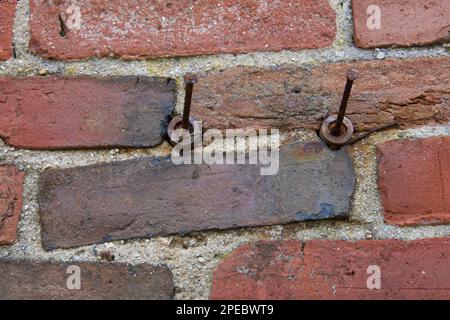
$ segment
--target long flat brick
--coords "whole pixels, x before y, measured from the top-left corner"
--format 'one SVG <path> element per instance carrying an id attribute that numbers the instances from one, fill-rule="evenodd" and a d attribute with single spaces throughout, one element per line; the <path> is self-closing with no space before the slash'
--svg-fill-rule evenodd
<path id="1" fill-rule="evenodd" d="M 68 0 L 58 1 L 31 0 L 31 33 L 30 49 L 37 54 L 47 58 L 69 60 L 93 57 L 120 57 L 125 59 L 199 55 L 204 54 L 291 50 L 327 47 L 331 45 L 336 33 L 335 13 L 326 0 L 303 0 L 295 1 L 287 0 L 269 1 L 207 0 L 193 1 L 189 0 L 169 1 L 122 0 L 108 1 L 86 0 L 79 7 L 79 12 Z"/>
<path id="2" fill-rule="evenodd" d="M 168 116 L 173 110 L 175 103 L 175 82 L 165 78 L 138 77 L 110 77 L 106 78 L 74 77 L 51 77 L 6 78 L 0 78 L 0 136 L 11 146 L 33 149 L 56 149 L 121 146 L 130 147 L 150 147 L 161 143 L 163 132 Z"/>
<path id="3" fill-rule="evenodd" d="M 387 223 L 398 225 L 418 225 L 450 223 L 450 137 L 437 137 L 433 138 L 410 140 L 395 140 L 378 145 L 378 178 L 380 193 L 384 209 L 384 218 Z"/>
<path id="4" fill-rule="evenodd" d="M 333 152 L 320 143 L 301 144 L 295 143 L 281 147 L 279 172 L 271 176 L 260 176 L 260 165 L 174 165 L 169 158 L 143 159 L 66 169 L 48 169 L 41 174 L 38 199 L 41 219 L 43 245 L 48 250 L 71 247 L 114 240 L 174 234 L 183 234 L 193 231 L 279 224 L 307 220 L 347 216 L 351 206 L 350 201 L 354 187 L 354 174 L 350 158 L 345 150 Z"/>
<path id="5" fill-rule="evenodd" d="M 282 129 L 303 128 L 318 129 L 329 109 L 336 112 L 339 106 L 345 84 L 346 69 L 352 68 L 357 70 L 360 76 L 354 85 L 347 112 L 357 130 L 365 131 L 395 122 L 404 127 L 419 124 L 448 122 L 450 118 L 450 58 L 444 57 L 401 60 L 372 61 L 306 66 L 302 67 L 287 65 L 274 69 L 264 69 L 248 67 L 239 67 L 222 71 L 208 73 L 201 76 L 195 90 L 192 111 L 195 117 L 204 121 L 204 128 L 278 128 Z"/>
<path id="6" fill-rule="evenodd" d="M 0 3 L 0 60 L 6 60 L 12 57 L 13 53 L 13 39 L 12 41 L 13 33 L 13 26 L 17 0 L 2 0 Z"/>
<path id="7" fill-rule="evenodd" d="M 144 264 L 133 266 L 121 263 L 105 263 L 71 262 L 60 263 L 54 262 L 15 261 L 11 260 L 0 260 L 0 300 L 35 299 L 91 300 L 104 299 L 126 299 L 167 300 L 173 298 L 174 292 L 172 273 L 166 266 L 155 266 Z M 73 265 L 79 268 L 79 289 L 75 278 L 78 274 L 76 269 L 68 268 Z"/>
<path id="8" fill-rule="evenodd" d="M 304 243 L 297 241 L 267 241 L 248 244 L 237 249 L 221 263 L 214 272 L 211 299 L 268 299 L 319 300 L 349 299 L 353 300 L 366 299 L 448 299 L 450 295 L 450 239 L 430 239 L 405 242 L 394 240 L 358 241 L 354 242 L 344 241 L 323 241 L 317 240 Z M 371 266 L 379 266 L 380 290 L 366 284 L 377 284 L 371 277 L 377 275 L 375 269 L 367 269 Z"/>
<path id="9" fill-rule="evenodd" d="M 354 39 L 357 46 L 363 48 L 408 46 L 421 45 L 427 45 L 446 42 L 450 41 L 450 0 L 406 0 L 401 1 L 381 0 L 353 0 L 352 4 L 354 20 Z M 373 19 L 379 13 L 379 22 L 376 26 Z M 374 11 L 373 6 L 380 8 Z"/>
<path id="10" fill-rule="evenodd" d="M 22 208 L 22 200 L 24 176 L 23 172 L 13 165 L 1 165 L 0 168 L 0 245 L 12 244 L 16 241 L 17 233 L 17 226 Z"/>

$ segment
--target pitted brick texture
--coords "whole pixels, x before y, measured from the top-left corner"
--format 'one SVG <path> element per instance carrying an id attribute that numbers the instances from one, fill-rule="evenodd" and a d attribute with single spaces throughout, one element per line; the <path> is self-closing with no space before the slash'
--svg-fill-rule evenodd
<path id="1" fill-rule="evenodd" d="M 169 115 L 173 112 L 175 101 L 175 83 L 171 79 L 144 77 L 64 77 L 53 76 L 49 77 L 40 77 L 16 78 L 4 77 L 0 78 L 0 135 L 7 144 L 16 147 L 34 149 L 59 149 L 99 147 L 149 147 L 161 144 Z"/>
<path id="2" fill-rule="evenodd" d="M 39 299 L 64 300 L 132 299 L 147 300 L 163 299 L 165 300 L 173 298 L 174 290 L 172 275 L 171 271 L 165 266 L 155 266 L 144 264 L 133 266 L 121 263 L 95 263 L 74 261 L 62 263 L 54 262 L 47 262 L 0 260 L 0 299 L 15 300 Z M 78 274 L 73 267 L 80 268 Z M 78 284 L 75 279 L 79 274 L 79 280 Z M 81 285 L 78 290 L 77 284 Z"/>
<path id="3" fill-rule="evenodd" d="M 296 66 L 288 65 L 273 69 L 242 67 L 207 73 L 200 77 L 195 93 L 192 110 L 195 117 L 203 121 L 206 128 L 278 128 L 286 130 L 297 128 L 319 129 L 323 119 L 329 111 L 336 112 L 340 104 L 345 83 L 347 70 L 352 68 L 358 71 L 360 77 L 355 81 L 348 108 L 347 114 L 358 131 L 366 131 L 395 123 L 403 127 L 421 124 L 446 123 L 450 120 L 450 59 L 446 57 L 397 60 L 369 61 L 334 64 Z"/>
<path id="4" fill-rule="evenodd" d="M 430 239 L 406 242 L 394 240 L 357 241 L 324 241 L 316 240 L 304 243 L 297 241 L 269 241 L 253 243 L 238 248 L 220 264 L 214 272 L 211 299 L 309 299 L 313 300 L 344 299 L 358 300 L 364 299 L 447 299 L 450 295 L 450 268 L 449 239 Z M 376 274 L 380 275 L 380 289 L 376 289 L 374 278 L 369 278 Z M 378 266 L 380 273 L 375 273 L 371 266 Z"/>
<path id="5" fill-rule="evenodd" d="M 13 33 L 13 28 L 15 12 L 16 8 L 17 0 L 2 0 L 0 3 L 0 61 L 10 59 L 13 55 L 13 39 L 12 41 Z"/>
<path id="6" fill-rule="evenodd" d="M 117 0 L 85 1 L 78 7 L 71 5 L 70 1 L 49 1 L 31 0 L 31 36 L 30 47 L 33 52 L 47 58 L 69 60 L 93 57 L 119 57 L 127 59 L 224 53 L 236 53 L 256 51 L 273 51 L 328 47 L 332 44 L 336 33 L 335 14 L 327 0 L 281 0 L 271 1 L 265 0 L 249 1 L 227 0 L 209 0 L 147 1 Z"/>
<path id="7" fill-rule="evenodd" d="M 0 245 L 12 244 L 16 241 L 17 233 L 17 228 L 22 208 L 22 199 L 24 176 L 23 172 L 13 165 L 0 165 Z"/>
<path id="8" fill-rule="evenodd" d="M 332 152 L 320 143 L 295 143 L 281 147 L 279 171 L 276 175 L 261 176 L 260 165 L 174 165 L 170 159 L 141 159 L 69 169 L 48 169 L 41 174 L 38 199 L 40 208 L 43 244 L 46 249 L 65 248 L 120 239 L 142 238 L 214 229 L 225 229 L 278 224 L 300 221 L 338 217 L 345 218 L 349 213 L 355 181 L 351 160 L 346 150 Z M 333 172 L 340 172 L 336 178 Z"/>
<path id="9" fill-rule="evenodd" d="M 450 137 L 437 137 L 435 138 L 391 141 L 378 145 L 378 172 L 380 192 L 385 213 L 384 218 L 387 223 L 399 225 L 421 225 L 450 223 Z"/>
<path id="10" fill-rule="evenodd" d="M 356 46 L 363 48 L 390 47 L 425 45 L 447 42 L 450 42 L 450 0 L 353 0 L 352 4 L 354 19 L 355 40 Z"/>

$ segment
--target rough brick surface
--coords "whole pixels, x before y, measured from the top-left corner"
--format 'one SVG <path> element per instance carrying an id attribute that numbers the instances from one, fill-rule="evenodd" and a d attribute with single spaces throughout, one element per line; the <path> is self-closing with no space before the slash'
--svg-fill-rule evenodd
<path id="1" fill-rule="evenodd" d="M 24 173 L 16 168 L 14 165 L 1 165 L 0 168 L 0 245 L 11 244 L 16 241 L 17 228 L 22 208 L 22 199 L 23 189 Z"/>
<path id="2" fill-rule="evenodd" d="M 224 0 L 134 1 L 130 0 L 98 1 L 91 0 L 83 2 L 80 6 L 79 17 L 75 7 L 70 5 L 70 1 L 49 1 L 31 0 L 31 34 L 30 49 L 41 56 L 56 59 L 81 59 L 95 56 L 102 57 L 116 56 L 128 59 L 139 58 L 225 53 L 234 53 L 256 51 L 277 51 L 287 49 L 295 50 L 331 46 L 336 32 L 335 13 L 326 0 L 302 0 L 296 1 L 284 0 L 270 1 L 264 0 L 250 1 Z"/>
<path id="3" fill-rule="evenodd" d="M 384 218 L 386 222 L 398 225 L 410 225 L 450 223 L 450 136 L 433 138 L 413 140 L 395 140 L 378 145 L 378 175 L 380 192 L 385 213 Z"/>
<path id="4" fill-rule="evenodd" d="M 223 261 L 214 272 L 211 298 L 216 299 L 390 299 L 447 299 L 450 295 L 450 239 L 431 239 L 406 242 L 390 240 L 348 242 L 350 241 L 313 241 L 303 244 L 298 241 L 273 241 L 259 242 L 240 247 Z M 366 282 L 373 272 L 368 273 L 368 266 L 378 266 L 380 270 L 381 288 L 369 290 Z"/>
<path id="5" fill-rule="evenodd" d="M 2 0 L 0 3 L 0 60 L 5 60 L 10 58 L 13 54 L 12 35 L 13 37 L 13 27 L 15 12 L 17 1 L 15 0 Z"/>
<path id="6" fill-rule="evenodd" d="M 282 146 L 280 153 L 280 169 L 277 175 L 261 177 L 259 165 L 174 165 L 170 159 L 142 159 L 70 169 L 48 169 L 41 174 L 38 198 L 40 209 L 43 245 L 47 250 L 70 247 L 113 240 L 173 234 L 182 234 L 193 231 L 276 224 L 307 220 L 347 216 L 354 187 L 354 175 L 350 158 L 345 149 L 333 153 L 320 143 L 294 144 Z"/>
<path id="7" fill-rule="evenodd" d="M 174 291 L 172 275 L 169 269 L 163 265 L 158 267 L 146 264 L 132 266 L 120 263 L 101 263 L 73 262 L 59 263 L 24 261 L 10 261 L 0 260 L 0 299 L 87 299 L 169 299 L 173 298 Z M 73 285 L 68 288 L 67 284 L 74 285 L 73 278 L 69 279 L 75 272 L 71 269 L 67 270 L 69 266 L 76 266 L 80 268 L 80 289 L 74 289 Z"/>
<path id="8" fill-rule="evenodd" d="M 354 19 L 354 37 L 356 46 L 363 48 L 408 46 L 419 45 L 426 45 L 450 41 L 450 0 L 402 0 L 398 1 L 386 0 L 353 0 L 352 3 Z M 379 28 L 374 28 L 373 23 L 374 11 L 369 6 L 378 6 L 380 14 L 380 20 Z"/>
<path id="9" fill-rule="evenodd" d="M 175 82 L 165 78 L 130 77 L 91 78 L 87 77 L 53 77 L 12 78 L 6 77 L 0 78 L 0 135 L 7 144 L 17 147 L 35 149 L 53 149 L 122 146 L 135 147 L 147 147 L 154 146 L 162 142 L 162 134 L 168 115 L 172 113 L 175 103 Z"/>
<path id="10" fill-rule="evenodd" d="M 274 70 L 240 67 L 223 71 L 210 73 L 200 77 L 195 93 L 192 111 L 196 118 L 204 121 L 204 127 L 211 128 L 255 127 L 290 129 L 295 128 L 319 128 L 328 110 L 337 110 L 339 106 L 345 84 L 345 77 L 348 67 L 358 70 L 360 77 L 356 80 L 349 103 L 348 116 L 358 130 L 365 131 L 396 122 L 402 126 L 439 122 L 448 122 L 450 118 L 450 58 L 443 58 L 424 58 L 420 59 L 355 62 L 347 64 L 328 64 L 310 67 L 284 66 Z"/>

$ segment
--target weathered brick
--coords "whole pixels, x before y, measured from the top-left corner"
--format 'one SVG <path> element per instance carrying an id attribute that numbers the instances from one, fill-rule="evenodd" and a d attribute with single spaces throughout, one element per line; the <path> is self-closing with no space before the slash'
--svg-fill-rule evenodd
<path id="1" fill-rule="evenodd" d="M 328 299 L 448 299 L 450 295 L 450 239 L 430 239 L 405 242 L 395 240 L 357 241 L 323 241 L 317 240 L 304 243 L 297 241 L 267 241 L 248 244 L 237 249 L 220 264 L 213 274 L 212 299 L 311 299 L 315 300 Z M 367 283 L 373 284 L 371 276 L 376 275 L 368 266 L 379 266 L 381 289 L 368 289 Z"/>
<path id="2" fill-rule="evenodd" d="M 351 160 L 346 150 L 333 152 L 320 143 L 294 143 L 281 147 L 279 172 L 271 176 L 260 176 L 260 165 L 174 165 L 169 158 L 152 158 L 66 169 L 48 169 L 41 174 L 38 199 L 40 210 L 43 244 L 46 249 L 65 248 L 113 240 L 174 234 L 182 234 L 193 231 L 277 224 L 308 220 L 347 216 L 350 209 L 350 201 L 354 187 L 354 176 Z"/>
<path id="3" fill-rule="evenodd" d="M 380 192 L 385 213 L 384 218 L 387 223 L 401 225 L 441 224 L 450 222 L 450 137 L 437 137 L 433 138 L 410 140 L 395 140 L 378 145 L 378 176 Z"/>
<path id="4" fill-rule="evenodd" d="M 421 45 L 426 45 L 450 41 L 450 0 L 414 0 L 402 1 L 380 0 L 353 0 L 352 2 L 354 21 L 354 37 L 356 46 L 363 48 L 408 46 Z M 372 20 L 379 14 L 380 19 Z M 373 25 L 375 21 L 379 21 L 379 25 Z M 372 6 L 376 6 L 380 9 L 375 8 Z"/>
<path id="5" fill-rule="evenodd" d="M 17 0 L 2 0 L 0 3 L 0 60 L 5 60 L 10 58 L 13 54 L 13 39 L 12 41 L 13 33 L 13 26 Z"/>
<path id="6" fill-rule="evenodd" d="M 44 262 L 26 261 L 0 260 L 0 299 L 4 300 L 29 299 L 80 299 L 84 300 L 111 299 L 172 299 L 174 294 L 173 280 L 171 271 L 165 266 L 155 266 L 144 264 L 133 266 L 122 263 L 105 263 L 71 262 L 60 263 L 56 262 Z M 74 269 L 67 269 L 71 266 L 79 267 L 80 274 L 80 289 L 77 288 L 72 276 L 76 276 Z"/>
<path id="7" fill-rule="evenodd" d="M 51 1 L 31 0 L 31 33 L 30 50 L 46 58 L 71 60 L 93 57 L 120 57 L 125 59 L 224 53 L 236 53 L 256 51 L 276 51 L 326 47 L 331 45 L 336 34 L 335 13 L 326 0 L 306 0 L 292 1 L 288 0 L 268 1 L 209 0 L 149 1 L 140 0 L 102 1 L 86 0 L 79 7 L 79 20 L 76 6 L 71 5 L 71 1 Z"/>
<path id="8" fill-rule="evenodd" d="M 175 103 L 175 86 L 174 81 L 164 78 L 138 77 L 112 77 L 102 78 L 80 77 L 51 77 L 6 78 L 0 78 L 0 135 L 8 144 L 16 147 L 34 149 L 54 149 L 121 146 L 130 147 L 152 147 L 162 142 L 162 133 L 168 117 L 172 113 Z"/>
<path id="9" fill-rule="evenodd" d="M 345 82 L 346 71 L 350 68 L 356 69 L 360 75 L 354 86 L 348 108 L 348 116 L 353 122 L 357 130 L 365 131 L 396 122 L 403 127 L 417 124 L 449 122 L 450 116 L 450 58 L 444 57 L 401 60 L 370 61 L 306 66 L 297 66 L 287 65 L 274 69 L 263 69 L 247 67 L 239 67 L 218 72 L 212 72 L 201 76 L 195 90 L 192 112 L 197 119 L 203 120 L 205 128 L 278 128 L 282 129 L 303 128 L 319 128 L 328 110 L 336 111 L 339 107 Z"/>
<path id="10" fill-rule="evenodd" d="M 13 165 L 1 165 L 0 168 L 0 245 L 11 244 L 16 242 L 17 226 L 22 208 L 22 199 L 23 189 L 24 173 L 18 169 Z"/>

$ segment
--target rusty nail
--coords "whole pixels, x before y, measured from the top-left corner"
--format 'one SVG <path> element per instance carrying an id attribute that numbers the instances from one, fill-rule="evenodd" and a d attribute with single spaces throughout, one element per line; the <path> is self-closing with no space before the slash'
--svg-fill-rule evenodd
<path id="1" fill-rule="evenodd" d="M 194 127 L 194 119 L 190 117 L 191 105 L 192 101 L 193 89 L 195 83 L 197 83 L 197 77 L 192 74 L 186 74 L 184 78 L 185 84 L 186 85 L 185 90 L 186 90 L 184 107 L 182 116 L 175 116 L 169 123 L 167 129 L 167 134 L 168 142 L 173 146 L 180 142 L 172 140 L 172 136 L 176 130 L 181 128 L 188 131 L 192 134 Z"/>
<path id="2" fill-rule="evenodd" d="M 190 130 L 190 113 L 192 100 L 193 88 L 195 83 L 197 83 L 197 77 L 192 74 L 188 74 L 184 76 L 184 80 L 186 85 L 186 89 L 184 108 L 183 112 L 182 121 L 182 128 L 186 130 Z"/>
<path id="3" fill-rule="evenodd" d="M 351 69 L 347 71 L 347 80 L 339 111 L 336 121 L 330 131 L 332 135 L 336 136 L 340 136 L 341 135 L 342 127 L 350 95 L 352 89 L 353 83 L 357 78 L 358 76 L 356 71 Z"/>

